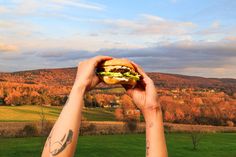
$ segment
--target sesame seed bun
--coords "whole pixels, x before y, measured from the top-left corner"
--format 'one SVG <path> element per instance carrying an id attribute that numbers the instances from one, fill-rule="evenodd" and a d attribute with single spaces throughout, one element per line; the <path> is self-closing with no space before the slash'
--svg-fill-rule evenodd
<path id="1" fill-rule="evenodd" d="M 134 70 L 135 70 L 135 69 L 128 59 L 122 59 L 124 58 L 119 59 L 121 58 L 115 58 L 117 59 L 113 59 L 105 61 L 102 66 L 116 66 L 114 65 L 124 66 L 128 67 Z"/>

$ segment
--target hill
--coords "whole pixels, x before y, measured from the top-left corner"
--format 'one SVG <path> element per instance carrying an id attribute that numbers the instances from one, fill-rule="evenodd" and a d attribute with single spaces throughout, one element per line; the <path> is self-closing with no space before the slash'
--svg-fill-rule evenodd
<path id="1" fill-rule="evenodd" d="M 154 81 L 159 99 L 162 106 L 163 115 L 165 122 L 201 124 L 222 125 L 234 126 L 236 123 L 236 79 L 232 79 L 206 78 L 202 77 L 160 73 L 154 72 L 149 72 L 148 74 Z M 48 106 L 61 106 L 65 104 L 74 81 L 76 74 L 76 68 L 63 68 L 61 69 L 43 69 L 27 71 L 22 71 L 10 73 L 0 73 L 0 106 L 19 106 L 23 105 Z M 115 109 L 115 118 L 121 120 L 129 117 L 138 118 L 140 115 L 132 101 L 125 93 L 125 91 L 120 85 L 108 86 L 104 84 L 100 84 L 97 88 L 86 93 L 84 97 L 85 107 L 92 108 L 102 107 L 103 108 L 111 108 Z"/>
<path id="2" fill-rule="evenodd" d="M 154 81 L 157 87 L 162 88 L 174 89 L 177 88 L 204 88 L 213 89 L 218 91 L 222 91 L 230 95 L 236 92 L 236 79 L 227 78 L 221 79 L 223 78 L 207 78 L 195 76 L 189 76 L 176 74 L 172 74 L 153 72 L 149 72 L 148 74 Z M 50 86 L 72 86 L 74 80 L 76 75 L 76 67 L 71 68 L 49 69 L 41 69 L 37 70 L 23 71 L 8 73 L 0 73 L 0 82 L 22 83 L 27 84 L 40 84 Z M 99 84 L 98 88 L 109 87 L 104 84 Z M 117 86 L 112 86 L 115 87 Z"/>

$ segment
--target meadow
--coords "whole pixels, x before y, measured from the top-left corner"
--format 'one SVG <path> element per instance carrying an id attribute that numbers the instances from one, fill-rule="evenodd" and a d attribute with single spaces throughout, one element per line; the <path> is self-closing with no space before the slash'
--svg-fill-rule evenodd
<path id="1" fill-rule="evenodd" d="M 145 157 L 145 134 L 127 134 L 125 135 L 112 135 L 90 136 L 83 136 L 79 137 L 76 153 L 75 157 L 135 157 Z M 225 133 L 207 134 L 203 135 L 197 150 L 193 150 L 189 134 L 185 133 L 170 133 L 166 134 L 169 156 L 172 157 L 184 157 L 182 156 L 201 157 L 205 156 L 208 157 L 236 157 L 236 133 Z M 30 137 L 26 138 L 0 138 L 0 157 L 36 157 L 40 155 L 45 139 L 41 137 Z"/>
<path id="2" fill-rule="evenodd" d="M 41 121 L 42 112 L 46 119 L 46 120 L 55 121 L 58 117 L 62 109 L 62 107 L 58 107 L 52 106 L 48 107 L 44 106 L 44 107 L 39 106 L 26 105 L 22 106 L 0 106 L 0 122 L 26 122 Z M 114 109 L 94 108 L 87 108 L 83 109 L 83 118 L 90 121 L 115 121 L 114 110 Z"/>

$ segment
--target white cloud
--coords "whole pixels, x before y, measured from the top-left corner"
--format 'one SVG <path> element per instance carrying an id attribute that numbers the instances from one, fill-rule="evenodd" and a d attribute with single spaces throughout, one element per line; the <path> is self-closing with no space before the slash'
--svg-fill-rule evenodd
<path id="1" fill-rule="evenodd" d="M 1 14 L 6 13 L 8 13 L 10 11 L 7 7 L 3 6 L 0 6 L 0 12 Z"/>
<path id="2" fill-rule="evenodd" d="M 236 41 L 236 36 L 226 36 L 224 39 L 228 41 Z"/>
<path id="3" fill-rule="evenodd" d="M 26 15 L 39 14 L 39 12 L 47 11 L 46 12 L 51 11 L 49 12 L 55 11 L 59 11 L 64 9 L 67 7 L 72 7 L 85 9 L 97 11 L 102 11 L 105 9 L 105 5 L 90 2 L 86 1 L 70 0 L 40 0 L 42 1 L 34 0 L 30 0 L 26 1 L 24 0 L 20 0 L 16 1 L 12 0 L 11 2 L 11 6 L 0 6 L 0 13 L 6 13 L 18 16 L 21 15 Z"/>
<path id="4" fill-rule="evenodd" d="M 68 6 L 77 7 L 81 8 L 94 10 L 101 11 L 105 9 L 105 6 L 100 4 L 88 2 L 84 2 L 72 0 L 51 0 L 51 2 L 53 2 L 55 4 L 63 6 Z"/>
<path id="5" fill-rule="evenodd" d="M 141 14 L 140 18 L 132 20 L 120 19 L 104 20 L 103 22 L 108 25 L 112 33 L 117 32 L 120 34 L 141 35 L 164 35 L 166 36 L 171 35 L 175 36 L 180 35 L 184 35 L 188 34 L 193 31 L 193 29 L 197 27 L 194 23 L 190 22 L 181 22 L 170 20 L 165 19 L 158 16 L 151 15 L 147 14 Z"/>
<path id="6" fill-rule="evenodd" d="M 13 52 L 18 50 L 17 46 L 3 43 L 0 43 L 0 52 Z"/>
<path id="7" fill-rule="evenodd" d="M 126 47 L 124 42 L 118 43 L 118 47 L 115 43 L 109 41 L 101 40 L 95 36 L 89 38 L 85 38 L 82 36 L 74 36 L 74 38 L 66 41 L 72 45 L 58 47 L 58 45 L 63 45 L 63 40 L 51 41 L 44 41 L 38 42 L 38 45 L 45 45 L 30 53 L 31 52 L 21 54 L 21 59 L 15 58 L 9 54 L 5 53 L 3 56 L 5 60 L 0 59 L 0 62 L 7 64 L 13 62 L 19 65 L 16 70 L 23 70 L 28 68 L 26 67 L 37 68 L 49 68 L 69 66 L 75 66 L 80 60 L 98 55 L 110 55 L 116 57 L 125 57 L 133 60 L 142 66 L 148 71 L 155 71 L 171 73 L 177 73 L 181 74 L 202 76 L 209 77 L 232 77 L 236 78 L 235 67 L 236 69 L 236 42 L 234 41 L 203 42 L 189 41 L 182 41 L 149 47 L 143 47 L 137 48 L 137 45 L 129 46 Z M 87 51 L 85 49 L 89 46 L 94 47 Z M 5 68 L 14 71 L 13 67 Z M 95 50 L 100 48 L 98 47 L 105 47 L 105 49 Z M 45 66 L 38 64 L 36 63 L 45 63 Z M 79 45 L 76 48 L 75 44 Z M 32 62 L 33 66 L 30 66 Z"/>
<path id="8" fill-rule="evenodd" d="M 218 21 L 214 21 L 211 26 L 213 29 L 218 29 L 220 26 L 220 22 Z"/>
<path id="9" fill-rule="evenodd" d="M 165 19 L 161 17 L 148 14 L 141 14 L 141 16 L 148 20 L 153 21 L 165 21 Z"/>
<path id="10" fill-rule="evenodd" d="M 33 38 L 38 38 L 38 35 L 37 35 L 41 30 L 42 29 L 39 25 L 33 24 L 32 23 L 20 20 L 16 20 L 4 19 L 0 21 L 0 31 L 1 33 L 0 40 L 8 43 L 12 43 L 21 47 L 25 45 L 21 43 L 26 41 L 28 42 L 30 41 L 33 42 L 32 39 Z"/>

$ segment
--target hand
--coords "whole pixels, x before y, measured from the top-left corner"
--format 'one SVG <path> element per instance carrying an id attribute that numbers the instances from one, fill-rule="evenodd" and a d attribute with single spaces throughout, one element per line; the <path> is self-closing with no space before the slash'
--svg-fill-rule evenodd
<path id="1" fill-rule="evenodd" d="M 98 77 L 95 72 L 97 65 L 103 61 L 107 60 L 112 59 L 112 57 L 106 56 L 97 56 L 90 59 L 86 60 L 83 61 L 78 64 L 77 73 L 76 77 L 75 82 L 74 84 L 80 87 L 86 88 L 85 89 L 86 91 L 90 90 L 96 86 L 96 85 L 100 83 L 100 79 Z"/>
<path id="2" fill-rule="evenodd" d="M 141 75 L 141 80 L 137 82 L 137 85 L 133 88 L 128 87 L 127 85 L 122 85 L 124 86 L 126 90 L 128 95 L 132 98 L 137 107 L 141 110 L 145 118 L 146 119 L 149 114 L 150 113 L 157 110 L 153 110 L 156 109 L 160 110 L 160 105 L 158 101 L 156 90 L 155 86 L 151 78 L 147 76 L 147 75 L 140 66 L 139 66 L 133 62 L 131 62 L 135 68 L 137 72 Z"/>

